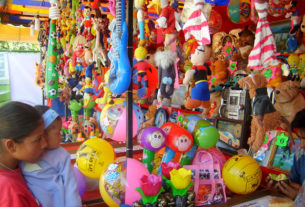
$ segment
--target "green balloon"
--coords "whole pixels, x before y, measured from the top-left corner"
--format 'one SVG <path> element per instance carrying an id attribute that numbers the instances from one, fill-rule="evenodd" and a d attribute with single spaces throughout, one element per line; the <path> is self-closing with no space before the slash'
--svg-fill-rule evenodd
<path id="1" fill-rule="evenodd" d="M 215 127 L 211 126 L 207 126 L 209 127 L 201 128 L 200 128 L 195 131 L 194 138 L 197 146 L 204 149 L 208 149 L 215 146 L 219 138 L 219 134 L 218 130 Z"/>

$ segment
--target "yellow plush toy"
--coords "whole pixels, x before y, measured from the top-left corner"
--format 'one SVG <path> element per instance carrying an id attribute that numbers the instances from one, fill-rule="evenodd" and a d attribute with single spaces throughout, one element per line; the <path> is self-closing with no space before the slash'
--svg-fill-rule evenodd
<path id="1" fill-rule="evenodd" d="M 104 91 L 104 96 L 101 98 L 96 99 L 95 102 L 98 104 L 111 104 L 113 103 L 111 90 L 109 88 L 107 83 L 108 83 L 110 71 L 109 73 L 110 70 L 108 70 L 105 74 L 104 80 L 105 81 L 100 84 L 99 88 L 99 90 L 102 86 Z"/>

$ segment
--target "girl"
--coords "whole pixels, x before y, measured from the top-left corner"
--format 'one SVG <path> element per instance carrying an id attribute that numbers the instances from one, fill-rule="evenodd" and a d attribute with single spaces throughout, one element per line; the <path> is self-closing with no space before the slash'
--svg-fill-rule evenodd
<path id="1" fill-rule="evenodd" d="M 60 143 L 62 138 L 61 133 L 62 121 L 59 115 L 54 110 L 49 108 L 46 106 L 36 106 L 35 108 L 42 114 L 46 136 L 47 146 L 47 150 L 41 159 L 36 163 L 21 162 L 21 166 L 22 172 L 29 187 L 32 192 L 42 205 L 44 207 L 52 207 L 56 206 L 61 207 L 80 207 L 82 206 L 76 179 L 70 162 L 70 156 L 68 152 L 60 146 Z"/>
<path id="2" fill-rule="evenodd" d="M 46 146 L 46 141 L 44 135 L 44 124 L 40 114 L 32 107 L 26 104 L 18 102 L 10 102 L 0 107 L 0 184 L 1 188 L 0 201 L 2 207 L 21 207 L 28 206 L 35 207 L 39 206 L 35 199 L 29 190 L 18 166 L 20 160 L 28 162 L 37 162 L 43 154 Z"/>

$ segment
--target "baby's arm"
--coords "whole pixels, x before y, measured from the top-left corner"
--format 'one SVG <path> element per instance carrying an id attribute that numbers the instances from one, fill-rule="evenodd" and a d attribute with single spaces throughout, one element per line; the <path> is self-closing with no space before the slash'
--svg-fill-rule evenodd
<path id="1" fill-rule="evenodd" d="M 78 184 L 76 178 L 74 174 L 73 168 L 71 164 L 70 155 L 67 151 L 64 150 L 66 154 L 61 162 L 61 175 L 63 179 L 65 196 L 65 207 L 80 207 L 83 205 L 82 204 L 78 189 Z"/>

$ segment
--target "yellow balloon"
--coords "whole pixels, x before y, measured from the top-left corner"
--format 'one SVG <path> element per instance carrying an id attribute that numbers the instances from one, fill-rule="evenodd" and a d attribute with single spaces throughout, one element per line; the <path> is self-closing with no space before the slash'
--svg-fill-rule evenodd
<path id="1" fill-rule="evenodd" d="M 79 148 L 76 153 L 76 162 L 79 169 L 85 176 L 96 179 L 100 178 L 100 175 L 107 169 L 108 165 L 114 161 L 115 157 L 114 149 L 113 148 L 111 144 L 104 140 L 99 138 L 93 138 L 85 141 Z"/>
<path id="2" fill-rule="evenodd" d="M 262 173 L 260 167 L 256 161 L 251 157 L 246 155 L 237 155 L 232 157 L 225 163 L 225 164 L 222 171 L 222 176 L 224 180 L 226 186 L 233 192 L 239 194 L 248 194 L 255 191 L 259 186 L 261 181 L 262 175 Z"/>

